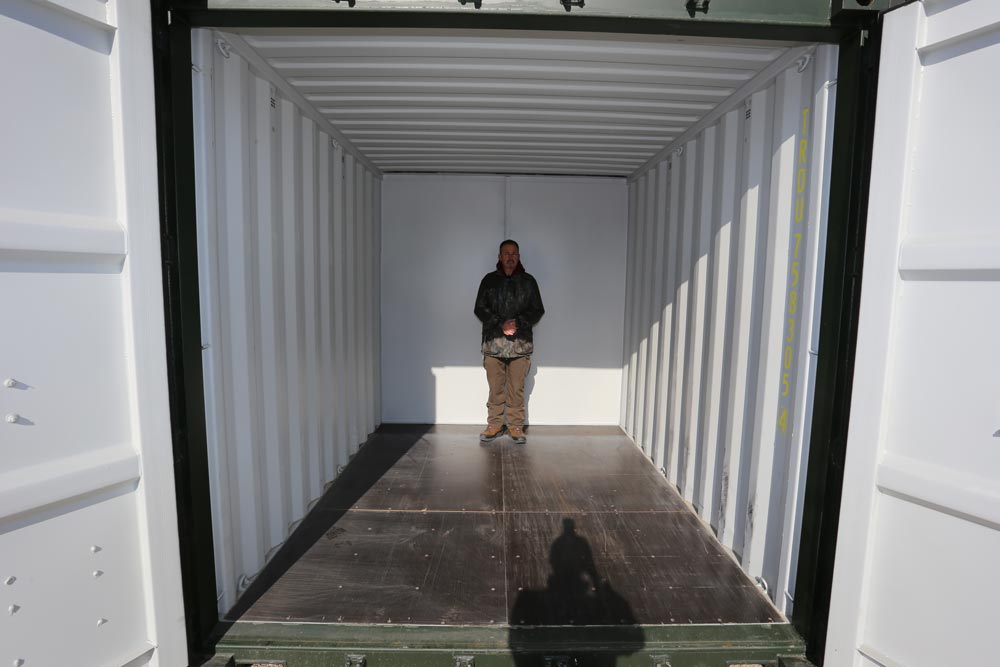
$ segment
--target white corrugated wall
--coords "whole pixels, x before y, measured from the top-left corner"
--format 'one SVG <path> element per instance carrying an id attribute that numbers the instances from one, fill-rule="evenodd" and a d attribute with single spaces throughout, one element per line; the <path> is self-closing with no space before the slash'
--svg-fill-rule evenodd
<path id="1" fill-rule="evenodd" d="M 732 550 L 748 574 L 764 584 L 781 611 L 790 611 L 793 597 L 814 371 L 818 339 L 818 305 L 825 220 L 836 47 L 820 47 L 741 102 L 713 113 L 674 144 L 672 153 L 637 172 L 630 185 L 629 268 L 626 303 L 622 426 Z"/>
<path id="2" fill-rule="evenodd" d="M 229 609 L 379 422 L 377 357 L 379 343 L 376 301 L 378 284 L 380 176 L 366 159 L 337 143 L 322 121 L 229 43 L 209 31 L 196 31 L 193 45 L 196 164 L 203 356 L 216 566 L 220 613 Z"/>

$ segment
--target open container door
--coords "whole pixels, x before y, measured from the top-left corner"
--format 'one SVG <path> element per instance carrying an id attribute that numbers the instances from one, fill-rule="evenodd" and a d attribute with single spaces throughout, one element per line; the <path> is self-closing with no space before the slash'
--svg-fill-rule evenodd
<path id="1" fill-rule="evenodd" d="M 1000 230 L 996 215 L 997 154 L 1000 150 L 1000 131 L 990 110 L 1000 99 L 994 73 L 1000 68 L 1000 6 L 991 0 L 927 1 L 893 11 L 885 17 L 859 330 L 850 428 L 825 665 L 869 666 L 986 664 L 995 662 L 1000 584 L 995 565 L 1000 559 L 1000 500 L 995 479 L 1000 465 L 1000 389 L 997 332 L 1000 320 Z"/>
<path id="2" fill-rule="evenodd" d="M 0 345 L 0 415 L 0 598 L 5 612 L 0 627 L 0 663 L 7 665 L 187 665 L 167 387 L 158 214 L 149 8 L 142 2 L 85 0 L 13 0 L 0 3 L 0 53 L 4 98 L 0 118 L 0 291 L 5 307 Z"/>

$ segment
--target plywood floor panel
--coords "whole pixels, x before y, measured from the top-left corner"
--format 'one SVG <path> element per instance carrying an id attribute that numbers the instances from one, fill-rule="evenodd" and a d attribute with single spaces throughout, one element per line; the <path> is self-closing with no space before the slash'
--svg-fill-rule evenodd
<path id="1" fill-rule="evenodd" d="M 506 436 L 485 447 L 478 444 L 478 428 L 458 426 L 384 426 L 358 454 L 229 616 L 232 620 L 331 623 L 467 625 L 634 625 L 783 622 L 779 614 L 643 454 L 615 427 L 532 427 L 527 446 L 516 446 Z"/>

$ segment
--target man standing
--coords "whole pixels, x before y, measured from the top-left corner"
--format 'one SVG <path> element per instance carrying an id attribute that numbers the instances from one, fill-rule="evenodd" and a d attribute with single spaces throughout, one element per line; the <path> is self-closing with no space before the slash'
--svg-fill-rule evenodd
<path id="1" fill-rule="evenodd" d="M 475 313 L 482 323 L 482 349 L 489 387 L 487 428 L 479 434 L 481 442 L 490 442 L 504 432 L 504 408 L 510 435 L 515 443 L 522 444 L 527 440 L 523 429 L 525 420 L 524 397 L 524 384 L 530 365 L 530 356 L 533 351 L 532 328 L 545 313 L 535 278 L 526 272 L 519 259 L 519 245 L 509 238 L 500 245 L 497 270 L 486 275 L 481 281 L 475 305 Z"/>

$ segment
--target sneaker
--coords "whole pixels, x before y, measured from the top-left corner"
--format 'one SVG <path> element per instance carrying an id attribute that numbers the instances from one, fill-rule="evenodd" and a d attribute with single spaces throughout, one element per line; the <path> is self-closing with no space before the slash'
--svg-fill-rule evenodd
<path id="1" fill-rule="evenodd" d="M 480 442 L 491 442 L 499 436 L 503 434 L 505 428 L 501 425 L 488 425 L 480 434 Z"/>
<path id="2" fill-rule="evenodd" d="M 526 444 L 526 436 L 522 427 L 518 426 L 511 426 L 509 429 L 510 436 L 515 444 Z"/>

